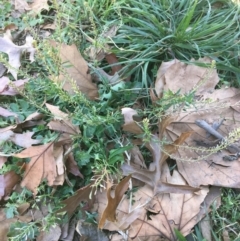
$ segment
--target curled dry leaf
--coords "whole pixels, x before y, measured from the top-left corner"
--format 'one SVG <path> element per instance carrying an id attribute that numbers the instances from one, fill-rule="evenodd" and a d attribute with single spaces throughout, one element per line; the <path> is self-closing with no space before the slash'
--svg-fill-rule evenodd
<path id="1" fill-rule="evenodd" d="M 3 197 L 7 197 L 12 191 L 17 183 L 19 183 L 20 179 L 21 179 L 20 175 L 16 174 L 14 171 L 10 171 L 8 172 L 3 175 L 3 179 L 4 193 Z"/>
<path id="2" fill-rule="evenodd" d="M 82 178 L 82 179 L 84 178 L 81 172 L 80 171 L 78 166 L 77 163 L 74 158 L 73 153 L 70 153 L 66 161 L 66 165 L 67 171 L 71 173 L 75 176 L 78 176 Z"/>
<path id="3" fill-rule="evenodd" d="M 111 196 L 111 189 L 112 188 L 108 187 L 107 194 L 107 198 L 108 202 L 107 205 L 102 214 L 99 222 L 98 226 L 101 230 L 103 228 L 106 221 L 107 220 L 112 221 L 112 222 L 116 221 L 116 211 L 117 207 L 122 199 L 122 198 L 124 194 L 127 190 L 129 186 L 129 181 L 131 177 L 131 175 L 130 175 L 121 180 L 121 181 L 116 187 L 114 194 L 114 197 Z"/>
<path id="4" fill-rule="evenodd" d="M 168 193 L 154 195 L 152 188 L 147 185 L 139 188 L 132 196 L 132 201 L 125 196 L 120 204 L 117 208 L 117 221 L 107 221 L 103 228 L 112 231 L 126 231 L 127 229 L 129 239 L 134 240 L 152 240 L 153 237 L 157 238 L 156 240 L 160 240 L 160 238 L 166 238 L 166 240 L 175 240 L 174 231 L 175 228 L 181 231 L 185 235 L 187 235 L 199 220 L 198 215 L 201 210 L 201 205 L 208 192 L 208 188 L 204 187 L 196 193 L 182 194 Z M 177 171 L 174 171 L 172 176 L 166 168 L 165 177 L 167 182 L 173 185 L 185 186 L 186 182 Z M 98 202 L 98 213 L 103 211 L 106 201 L 103 194 L 99 193 L 97 198 Z M 147 220 L 147 210 L 154 214 Z M 207 211 L 205 208 L 205 215 Z"/>
<path id="5" fill-rule="evenodd" d="M 29 10 L 31 9 L 28 4 L 26 0 L 15 0 L 14 3 L 15 10 L 17 10 L 21 13 L 26 12 L 24 11 Z"/>
<path id="6" fill-rule="evenodd" d="M 62 202 L 62 203 L 66 206 L 57 211 L 57 213 L 66 212 L 69 218 L 73 215 L 76 209 L 82 201 L 84 201 L 88 203 L 89 207 L 92 206 L 94 199 L 93 201 L 94 196 L 91 195 L 94 191 L 95 188 L 92 188 L 92 183 L 90 183 L 90 184 L 76 191 L 74 195 L 66 199 Z"/>
<path id="7" fill-rule="evenodd" d="M 169 155 L 177 151 L 177 146 L 184 142 L 191 134 L 191 132 L 186 133 L 182 133 L 180 137 L 176 139 L 172 145 L 162 146 L 161 142 L 157 135 L 152 135 L 150 142 L 146 146 L 152 154 L 153 160 L 148 169 L 138 168 L 140 167 L 132 163 L 131 165 L 125 164 L 122 165 L 123 174 L 126 175 L 132 174 L 132 178 L 133 177 L 147 184 L 153 188 L 155 194 L 162 192 L 186 193 L 191 193 L 199 190 L 190 186 L 184 185 L 174 185 L 167 183 L 163 180 L 161 180 L 162 172 L 162 166 L 165 162 Z"/>
<path id="8" fill-rule="evenodd" d="M 122 108 L 122 113 L 124 117 L 124 121 L 123 130 L 126 131 L 130 132 L 134 134 L 139 134 L 143 133 L 143 131 L 141 127 L 134 121 L 133 116 L 136 115 L 137 115 L 137 113 L 134 109 L 126 107 L 124 108 Z"/>

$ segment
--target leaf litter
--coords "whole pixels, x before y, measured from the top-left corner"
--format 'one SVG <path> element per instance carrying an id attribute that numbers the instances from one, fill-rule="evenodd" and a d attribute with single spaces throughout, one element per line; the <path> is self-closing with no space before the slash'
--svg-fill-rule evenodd
<path id="1" fill-rule="evenodd" d="M 184 235 L 189 234 L 197 223 L 209 213 L 211 204 L 219 198 L 220 194 L 219 187 L 239 187 L 239 142 L 233 138 L 238 131 L 239 108 L 239 91 L 233 88 L 214 90 L 219 80 L 216 71 L 213 67 L 214 63 L 207 57 L 193 62 L 208 65 L 208 68 L 192 65 L 188 65 L 176 59 L 162 64 L 158 71 L 154 89 L 149 92 L 153 102 L 156 106 L 169 89 L 173 93 L 185 94 L 193 93 L 196 101 L 196 105 L 186 108 L 180 106 L 166 110 L 165 117 L 158 120 L 158 131 L 151 133 L 151 138 L 144 142 L 142 136 L 144 132 L 142 117 L 137 121 L 138 111 L 133 108 L 123 107 L 122 114 L 124 118 L 123 132 L 137 136 L 133 139 L 129 139 L 134 144 L 134 148 L 128 152 L 131 154 L 131 161 L 122 165 L 123 175 L 127 176 L 118 183 L 113 191 L 111 186 L 100 192 L 92 183 L 76 191 L 74 195 L 62 201 L 65 206 L 57 212 L 66 212 L 70 218 L 81 202 L 85 202 L 85 209 L 98 211 L 99 217 L 99 228 L 119 232 L 125 239 L 138 240 L 157 240 L 161 237 L 167 240 L 176 240 L 175 228 Z M 26 120 L 15 125 L 6 127 L 1 130 L 1 141 L 11 141 L 24 149 L 13 156 L 19 159 L 19 164 L 24 170 L 21 186 L 26 187 L 36 196 L 40 183 L 46 179 L 49 186 L 62 185 L 67 178 L 67 171 L 78 177 L 83 177 L 71 152 L 71 135 L 81 135 L 79 127 L 72 124 L 70 115 L 61 111 L 58 107 L 45 103 L 46 107 L 53 116 L 47 125 L 51 130 L 59 133 L 59 138 L 52 142 L 42 144 L 40 140 L 31 139 L 34 133 L 30 131 L 20 133 L 14 133 L 42 123 L 43 114 L 33 113 Z M 55 48 L 59 48 L 59 56 L 62 67 L 59 76 L 52 76 L 52 80 L 62 83 L 64 90 L 71 94 L 78 92 L 85 94 L 90 100 L 98 100 L 98 90 L 89 73 L 87 63 L 78 51 L 75 45 L 70 46 L 54 42 L 48 43 Z M 20 58 L 23 51 L 29 51 L 33 62 L 35 50 L 32 38 L 27 41 L 27 45 L 17 46 L 11 41 L 10 30 L 1 39 L 2 47 L 0 51 L 7 53 L 9 57 L 9 70 L 17 81 L 11 82 L 6 76 L 0 79 L 0 94 L 5 95 L 19 95 L 18 88 L 24 89 L 24 84 L 29 80 L 17 80 L 18 69 L 21 65 Z M 21 178 L 16 172 L 12 171 L 0 176 L 0 195 L 2 199 L 7 198 Z M 108 47 L 100 50 L 108 62 L 116 65 L 112 70 L 112 74 L 117 75 L 122 66 L 116 64 L 118 60 Z M 58 240 L 64 230 L 59 227 L 49 233 L 42 232 L 37 240 L 46 240 L 50 238 Z M 47 6 L 34 1 L 31 6 L 22 0 L 21 11 L 37 9 L 36 13 Z M 148 167 L 140 150 L 144 146 L 151 153 L 152 161 Z M 12 116 L 17 119 L 18 114 L 1 107 L 0 111 L 4 117 Z M 15 217 L 8 220 L 7 225 L 0 228 L 0 232 L 4 238 L 10 224 L 16 221 Z M 169 156 L 176 161 L 177 169 L 170 171 L 167 162 Z M 115 36 L 116 26 L 112 26 L 111 33 L 105 33 L 104 38 Z M 2 166 L 7 162 L 8 157 L 2 156 L 0 160 Z M 202 127 L 199 123 L 207 123 L 214 131 Z M 29 216 L 24 216 L 23 221 L 30 222 Z M 133 192 L 134 183 L 137 183 L 137 191 Z M 25 158 L 30 158 L 30 162 L 23 164 Z M 115 240 L 117 235 L 113 235 L 111 239 Z M 235 150 L 230 152 L 231 146 Z M 5 216 L 2 220 L 6 221 Z"/>
<path id="2" fill-rule="evenodd" d="M 170 107 L 166 112 L 166 118 L 160 121 L 157 135 L 153 133 L 148 143 L 143 143 L 139 138 L 143 132 L 143 127 L 141 121 L 136 122 L 134 117 L 138 115 L 137 111 L 128 107 L 122 109 L 124 120 L 123 130 L 138 136 L 137 144 L 146 146 L 152 155 L 153 159 L 148 169 L 140 165 L 138 155 L 135 165 L 133 159 L 131 164 L 124 163 L 122 167 L 124 176 L 131 174 L 132 178 L 142 181 L 145 185 L 138 188 L 131 200 L 125 195 L 116 210 L 117 221 L 113 222 L 108 220 L 103 228 L 112 231 L 120 231 L 121 235 L 127 230 L 127 237 L 131 240 L 157 240 L 161 237 L 167 240 L 176 240 L 175 228 L 185 236 L 190 233 L 195 224 L 205 217 L 210 210 L 210 205 L 220 197 L 220 190 L 216 187 L 239 187 L 240 180 L 238 155 L 239 141 L 230 137 L 238 134 L 239 104 L 239 91 L 233 88 L 214 90 L 219 80 L 216 71 L 212 69 L 183 64 L 177 59 L 163 64 L 159 69 L 157 79 L 155 83 L 155 96 L 153 102 L 157 103 L 168 90 L 175 92 L 180 90 L 183 95 L 193 91 L 197 103 L 186 110 L 180 106 L 177 111 Z M 100 214 L 106 211 L 106 193 L 99 196 L 96 206 Z M 170 174 L 166 160 L 169 156 L 176 161 L 177 169 Z M 221 135 L 213 136 L 211 131 L 198 125 L 199 121 L 205 122 Z M 228 161 L 223 157 L 236 155 L 234 161 Z M 206 58 L 198 60 L 202 63 L 211 64 L 210 60 Z M 173 144 L 163 144 L 162 140 L 166 141 Z M 214 186 L 210 191 L 208 185 Z M 134 199 L 134 205 L 130 204 Z M 146 213 L 150 212 L 149 218 Z M 112 240 L 116 240 L 113 235 Z"/>

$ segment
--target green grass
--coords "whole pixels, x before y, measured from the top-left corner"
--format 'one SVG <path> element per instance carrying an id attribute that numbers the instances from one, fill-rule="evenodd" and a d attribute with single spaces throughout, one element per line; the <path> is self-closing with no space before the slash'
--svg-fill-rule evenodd
<path id="1" fill-rule="evenodd" d="M 122 76 L 131 75 L 133 81 L 140 81 L 144 87 L 150 86 L 155 76 L 157 68 L 162 61 L 167 61 L 175 57 L 184 61 L 189 62 L 192 58 L 197 59 L 206 56 L 208 56 L 216 60 L 218 70 L 222 80 L 229 81 L 233 84 L 239 86 L 240 80 L 239 61 L 235 53 L 239 53 L 239 21 L 240 7 L 234 4 L 230 1 L 221 1 L 222 5 L 221 8 L 213 6 L 218 1 L 191 1 L 187 0 L 183 1 L 172 0 L 156 1 L 131 1 L 123 0 L 107 6 L 107 11 L 108 22 L 105 17 L 99 19 L 102 13 L 99 9 L 92 8 L 94 24 L 89 28 L 82 30 L 87 34 L 96 39 L 96 34 L 100 34 L 103 29 L 108 26 L 114 24 L 119 26 L 119 30 L 116 36 L 105 41 L 112 46 L 112 50 L 119 58 L 120 62 L 126 66 L 122 72 Z M 118 13 L 117 19 L 113 20 L 110 13 Z M 84 15 L 80 17 L 83 24 L 87 20 Z M 91 5 L 92 1 L 89 1 L 87 9 Z M 105 1 L 102 1 L 102 6 L 105 6 Z"/>

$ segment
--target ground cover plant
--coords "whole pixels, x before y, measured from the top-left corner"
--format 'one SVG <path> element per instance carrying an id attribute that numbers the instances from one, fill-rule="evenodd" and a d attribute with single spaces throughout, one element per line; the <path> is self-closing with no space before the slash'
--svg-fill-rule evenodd
<path id="1" fill-rule="evenodd" d="M 19 0 L 14 2 L 4 1 L 0 9 L 0 64 L 0 233 L 1 240 L 38 240 L 224 240 L 238 240 L 240 231 L 239 222 L 240 154 L 239 137 L 240 103 L 239 35 L 240 7 L 237 1 L 215 0 L 189 1 L 165 0 L 149 1 L 69 0 L 55 1 L 37 0 L 31 1 Z"/>

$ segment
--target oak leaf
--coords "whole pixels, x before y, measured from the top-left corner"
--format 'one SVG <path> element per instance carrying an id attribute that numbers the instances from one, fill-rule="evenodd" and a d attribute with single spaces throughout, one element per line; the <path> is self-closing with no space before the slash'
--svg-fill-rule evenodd
<path id="1" fill-rule="evenodd" d="M 53 144 L 51 141 L 50 143 L 43 145 L 30 147 L 15 155 L 13 156 L 20 158 L 31 158 L 30 162 L 26 164 L 26 168 L 21 186 L 27 188 L 32 191 L 35 196 L 37 193 L 37 188 L 44 179 L 48 180 L 48 185 L 50 186 L 54 185 L 54 182 L 57 176 L 56 163 L 53 153 Z"/>
<path id="2" fill-rule="evenodd" d="M 90 183 L 90 184 L 86 186 L 81 188 L 74 193 L 74 195 L 66 199 L 62 202 L 65 206 L 64 207 L 57 211 L 57 213 L 66 212 L 69 218 L 73 215 L 76 209 L 79 205 L 80 203 L 84 201 L 88 203 L 89 207 L 90 206 L 92 205 L 94 196 L 90 196 L 94 191 L 95 188 L 92 187 L 92 183 Z"/>
<path id="3" fill-rule="evenodd" d="M 231 88 L 227 89 L 220 89 L 210 93 L 205 93 L 202 97 L 206 104 L 196 103 L 195 107 L 182 111 L 175 120 L 165 129 L 165 138 L 171 141 L 185 131 L 193 131 L 191 137 L 186 140 L 183 146 L 179 147 L 177 152 L 170 157 L 176 160 L 179 172 L 180 172 L 191 186 L 198 187 L 202 185 L 211 185 L 229 187 L 235 188 L 239 187 L 240 181 L 240 165 L 239 158 L 235 154 L 230 152 L 228 148 L 218 149 L 218 145 L 221 144 L 221 141 L 196 124 L 200 121 L 205 123 L 215 130 L 226 139 L 231 138 L 228 134 L 235 133 L 236 137 L 239 128 L 240 110 L 239 104 L 240 98 L 240 92 L 238 89 Z M 238 148 L 240 146 L 240 142 L 237 138 L 232 144 Z M 234 157 L 233 161 L 226 161 L 227 156 L 228 158 Z"/>
<path id="4" fill-rule="evenodd" d="M 3 37 L 0 37 L 0 51 L 6 53 L 8 56 L 10 68 L 8 69 L 15 79 L 17 79 L 17 76 L 18 70 L 21 65 L 20 61 L 22 53 L 25 52 L 29 52 L 30 54 L 30 61 L 33 62 L 34 60 L 34 55 L 36 50 L 33 46 L 33 39 L 31 36 L 27 36 L 26 38 L 26 42 L 24 45 L 20 46 L 15 45 L 12 41 L 11 37 L 10 30 L 6 30 L 10 32 L 5 33 Z"/>
<path id="5" fill-rule="evenodd" d="M 116 187 L 114 194 L 114 197 L 111 196 L 111 189 L 109 186 L 107 192 L 107 196 L 108 202 L 106 207 L 102 214 L 101 218 L 98 225 L 98 226 L 101 230 L 104 226 L 105 221 L 108 220 L 113 222 L 116 221 L 116 211 L 117 207 L 122 199 L 122 198 L 124 194 L 127 190 L 129 186 L 129 181 L 131 177 L 131 175 L 125 177 Z"/>
<path id="6" fill-rule="evenodd" d="M 159 98 L 162 97 L 164 91 L 170 90 L 175 93 L 180 90 L 180 93 L 184 94 L 196 88 L 196 94 L 199 95 L 203 93 L 212 91 L 215 87 L 219 81 L 219 77 L 218 77 L 216 69 L 212 68 L 211 69 L 202 67 L 193 64 L 205 64 L 211 65 L 211 58 L 204 57 L 196 61 L 192 61 L 193 65 L 183 63 L 176 59 L 168 62 L 163 62 L 158 71 L 157 76 L 155 83 L 155 90 Z"/>
<path id="7" fill-rule="evenodd" d="M 35 132 L 27 132 L 20 134 L 12 132 L 14 131 L 9 130 L 5 131 L 4 128 L 2 129 L 0 129 L 1 136 L 0 139 L 2 141 L 11 141 L 17 145 L 22 147 L 27 148 L 35 144 L 41 143 L 40 142 L 40 140 L 36 140 L 31 138 L 34 133 Z"/>

